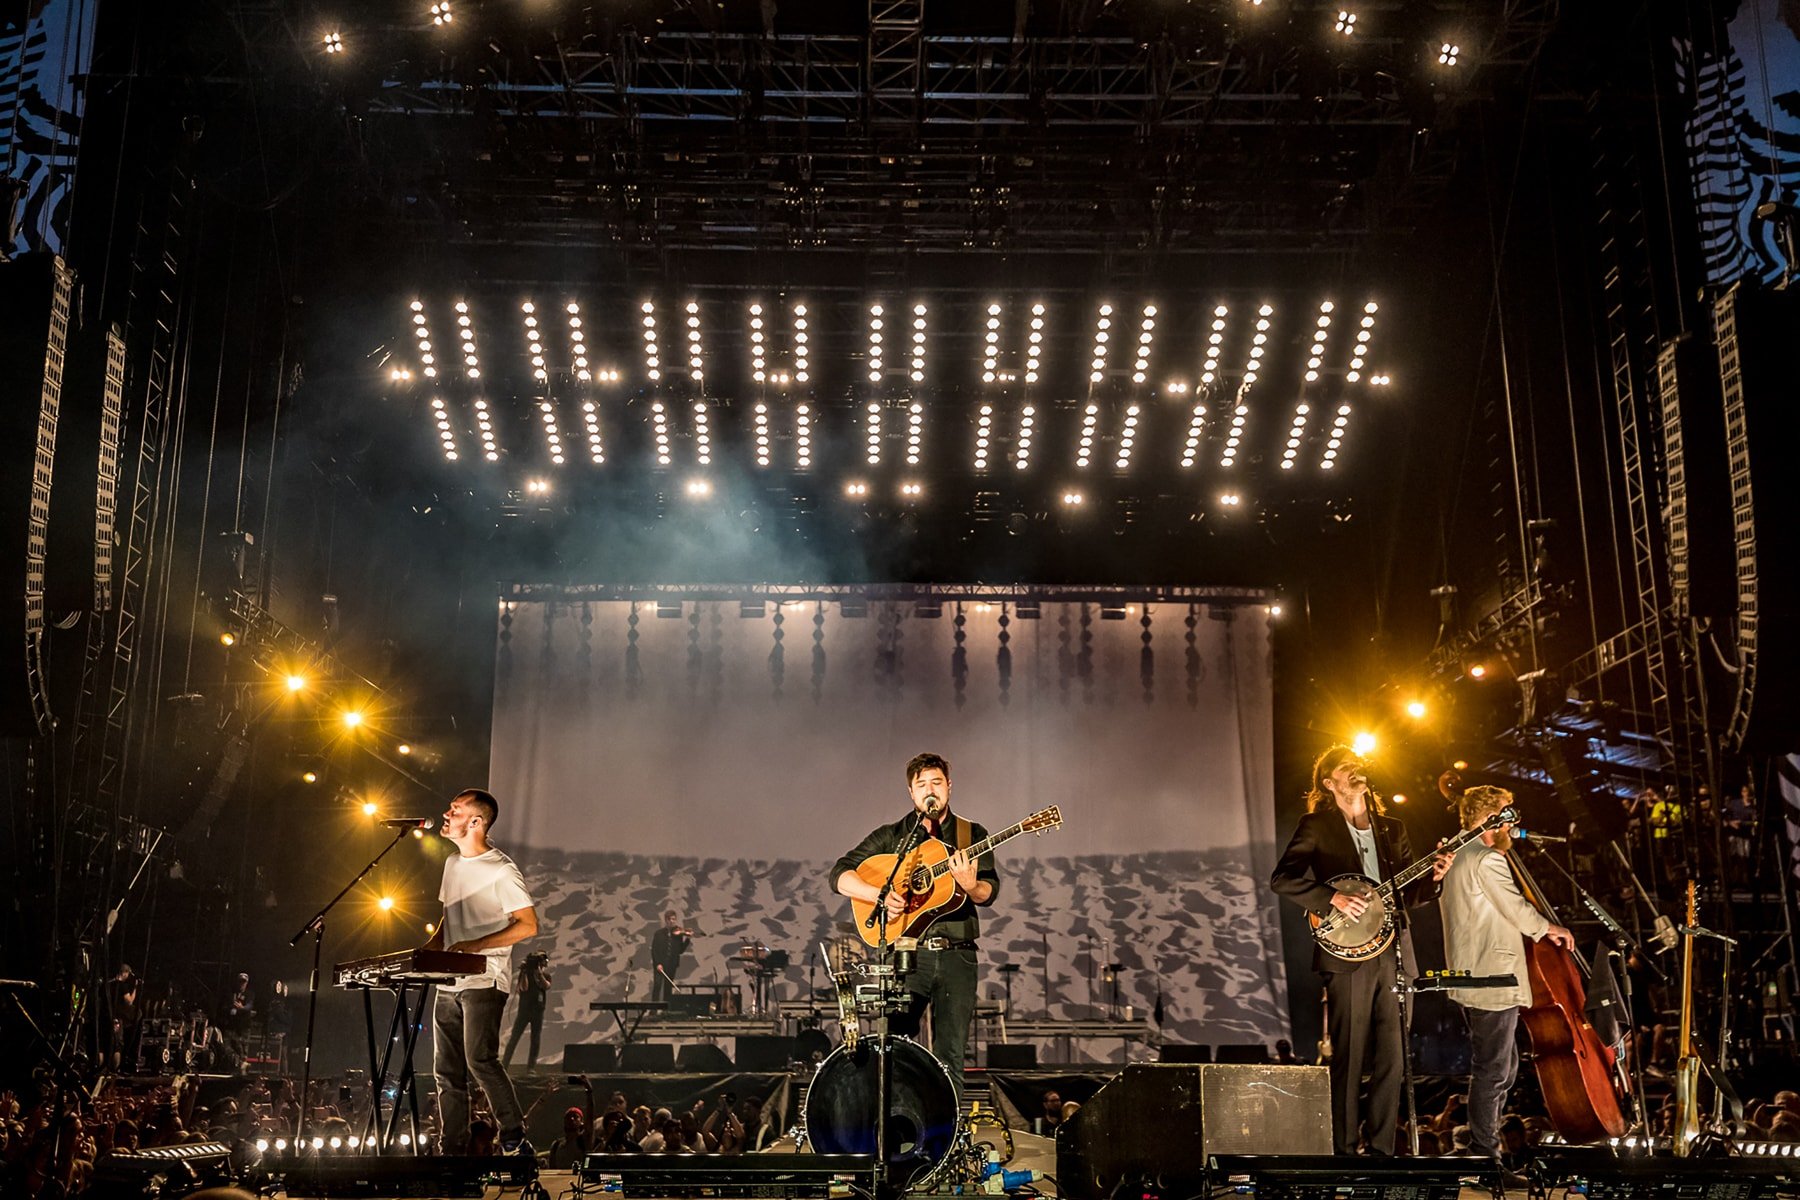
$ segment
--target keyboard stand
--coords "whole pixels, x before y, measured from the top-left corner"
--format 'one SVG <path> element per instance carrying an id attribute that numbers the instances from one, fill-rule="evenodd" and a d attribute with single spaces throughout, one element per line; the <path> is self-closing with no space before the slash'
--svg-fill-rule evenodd
<path id="1" fill-rule="evenodd" d="M 621 1035 L 620 1050 L 633 1043 L 637 1029 L 646 1015 L 652 1011 L 664 1011 L 667 1003 L 623 1002 L 596 1001 L 589 1004 L 590 1010 L 609 1012 L 614 1018 Z M 627 1012 L 633 1013 L 634 1017 L 628 1026 L 624 1017 Z"/>
<path id="2" fill-rule="evenodd" d="M 365 1142 L 373 1142 L 378 1153 L 387 1153 L 396 1141 L 404 1103 L 410 1119 L 412 1154 L 423 1153 L 419 1133 L 419 1102 L 414 1056 L 435 981 L 428 979 L 420 981 L 398 981 L 385 988 L 394 994 L 394 1006 L 385 1043 L 378 1053 L 371 987 L 362 988 L 370 1068 L 370 1110 L 364 1133 Z M 397 1041 L 401 1052 L 392 1108 L 383 1122 L 387 1079 L 393 1067 Z"/>

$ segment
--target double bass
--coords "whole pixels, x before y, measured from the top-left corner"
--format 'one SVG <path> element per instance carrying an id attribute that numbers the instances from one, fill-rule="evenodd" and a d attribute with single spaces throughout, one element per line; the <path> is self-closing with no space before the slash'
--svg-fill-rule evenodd
<path id="1" fill-rule="evenodd" d="M 1571 1142 L 1589 1142 L 1624 1136 L 1628 1125 L 1618 1088 L 1615 1051 L 1602 1040 L 1586 1017 L 1587 1000 L 1584 979 L 1591 971 L 1583 959 L 1546 938 L 1535 940 L 1524 939 L 1526 973 L 1533 1002 L 1519 1014 L 1531 1042 L 1535 1069 L 1548 1115 L 1556 1132 Z M 1505 856 L 1526 900 L 1554 923 L 1563 924 L 1543 892 L 1516 854 Z M 1461 782 L 1448 772 L 1439 780 L 1441 793 L 1454 802 L 1450 784 Z"/>

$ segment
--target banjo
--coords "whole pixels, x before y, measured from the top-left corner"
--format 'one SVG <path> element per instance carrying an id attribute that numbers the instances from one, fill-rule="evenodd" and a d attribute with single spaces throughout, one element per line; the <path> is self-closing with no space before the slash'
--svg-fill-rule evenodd
<path id="1" fill-rule="evenodd" d="M 1432 869 L 1439 854 L 1453 854 L 1488 831 L 1518 821 L 1517 811 L 1509 806 L 1486 818 L 1479 826 L 1465 830 L 1380 884 L 1358 873 L 1342 874 L 1325 882 L 1337 892 L 1358 896 L 1368 901 L 1362 916 L 1353 918 L 1335 908 L 1324 917 L 1308 912 L 1314 938 L 1320 947 L 1337 958 L 1357 963 L 1378 957 L 1395 941 L 1397 931 L 1391 899 L 1401 890 Z"/>

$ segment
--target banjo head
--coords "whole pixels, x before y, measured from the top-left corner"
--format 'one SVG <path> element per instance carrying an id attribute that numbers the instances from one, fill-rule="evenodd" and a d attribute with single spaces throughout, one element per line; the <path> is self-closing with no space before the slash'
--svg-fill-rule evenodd
<path id="1" fill-rule="evenodd" d="M 1351 919 L 1334 910 L 1328 927 L 1322 923 L 1315 931 L 1315 937 L 1328 951 L 1341 958 L 1352 961 L 1376 956 L 1384 950 L 1392 927 L 1392 912 L 1371 881 L 1361 875 L 1345 875 L 1326 881 L 1335 891 L 1363 897 L 1369 904 L 1360 918 Z"/>

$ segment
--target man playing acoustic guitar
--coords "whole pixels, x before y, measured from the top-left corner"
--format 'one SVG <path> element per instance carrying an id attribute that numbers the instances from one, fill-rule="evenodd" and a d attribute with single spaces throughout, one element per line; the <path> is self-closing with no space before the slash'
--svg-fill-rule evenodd
<path id="1" fill-rule="evenodd" d="M 833 865 L 830 876 L 839 895 L 872 904 L 881 888 L 858 874 L 857 867 L 872 856 L 898 853 L 904 844 L 918 845 L 923 839 L 938 838 L 953 849 L 947 865 L 956 886 L 956 897 L 929 925 L 925 936 L 920 937 L 916 966 L 903 982 L 913 1001 L 909 1012 L 894 1016 L 890 1028 L 897 1034 L 916 1036 L 926 1007 L 932 1012 L 931 1051 L 948 1069 L 960 1100 L 969 1032 L 976 998 L 976 940 L 980 934 L 977 907 L 991 906 L 998 892 L 998 877 L 991 850 L 972 862 L 965 848 L 988 838 L 984 827 L 950 813 L 950 763 L 938 754 L 922 753 L 907 762 L 905 774 L 913 811 L 894 823 L 878 826 Z M 903 877 L 884 902 L 890 918 L 889 939 L 900 936 L 908 906 Z M 908 936 L 918 936 L 919 928 L 905 929 Z"/>

